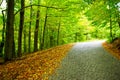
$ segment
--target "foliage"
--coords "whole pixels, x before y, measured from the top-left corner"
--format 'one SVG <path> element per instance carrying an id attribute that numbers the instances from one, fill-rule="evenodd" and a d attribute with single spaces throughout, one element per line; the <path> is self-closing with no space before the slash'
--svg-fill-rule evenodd
<path id="1" fill-rule="evenodd" d="M 18 12 L 17 14 L 11 15 L 15 17 L 13 25 L 15 26 L 10 28 L 12 30 L 6 29 L 10 26 L 6 26 L 5 28 L 9 33 L 5 39 L 9 38 L 10 39 L 4 41 L 11 43 L 13 43 L 11 47 L 7 47 L 8 45 L 7 43 L 6 46 L 10 51 L 6 53 L 3 51 L 0 52 L 4 52 L 4 55 L 10 53 L 12 53 L 6 56 L 10 57 L 14 55 L 15 58 L 18 57 L 18 50 L 19 46 L 22 46 L 22 51 L 19 51 L 23 56 L 19 58 L 15 59 L 15 61 L 6 62 L 5 64 L 1 65 L 0 66 L 0 80 L 17 79 L 19 80 L 24 79 L 48 79 L 48 76 L 51 75 L 60 64 L 61 60 L 65 57 L 66 53 L 73 45 L 73 44 L 66 45 L 62 46 L 57 46 L 60 45 L 70 43 L 83 41 L 95 39 L 108 39 L 108 41 L 112 42 L 114 38 L 119 37 L 120 37 L 120 4 L 119 0 L 66 0 L 25 0 L 25 6 L 29 6 L 21 9 L 21 0 L 15 0 L 14 13 Z M 21 34 L 24 35 L 20 38 L 22 39 L 22 44 L 18 45 L 18 36 L 20 17 L 20 13 L 24 8 L 25 12 L 24 17 L 22 21 L 24 21 L 23 29 Z M 0 12 L 0 41 L 4 40 L 2 39 L 4 38 L 2 37 L 6 35 L 1 35 L 5 32 L 3 28 L 3 16 Z M 36 40 L 38 50 L 48 49 L 49 50 L 39 51 L 35 52 L 31 54 L 25 55 L 25 53 L 29 53 L 33 52 L 36 47 L 34 47 L 35 39 L 35 32 L 38 31 L 38 34 Z M 8 9 L 4 12 L 5 18 L 5 24 L 9 18 L 9 21 L 13 21 L 10 14 L 9 16 L 7 20 L 6 20 L 6 13 Z M 105 46 L 109 47 L 109 49 L 113 49 L 114 45 L 105 44 Z M 39 25 L 37 30 L 36 28 L 36 21 L 39 20 Z M 1 11 L 5 9 L 0 7 L 0 11 Z M 38 14 L 38 10 L 40 16 L 35 16 Z M 12 48 L 15 48 L 15 54 L 11 54 L 14 53 L 14 49 Z M 8 49 L 2 47 L 2 49 Z M 10 42 L 8 41 L 13 40 Z M 116 48 L 115 51 L 117 51 Z M 12 32 L 13 34 L 10 33 Z M 55 48 L 50 48 L 53 47 Z"/>
<path id="2" fill-rule="evenodd" d="M 117 39 L 111 43 L 107 42 L 103 43 L 103 47 L 108 51 L 114 56 L 119 59 L 120 59 L 120 48 L 119 50 L 120 46 L 120 39 Z"/>
<path id="3" fill-rule="evenodd" d="M 116 6 L 118 3 L 118 1 L 114 1 L 110 0 L 111 1 L 107 0 L 109 1 L 105 0 L 107 1 L 102 0 L 99 0 L 95 1 L 90 5 L 89 6 L 85 13 L 89 20 L 91 20 L 93 25 L 97 27 L 99 27 L 99 29 L 105 28 L 106 30 L 102 32 L 106 32 L 107 36 L 106 34 L 106 38 L 108 38 L 110 40 L 114 39 L 115 37 L 119 37 L 119 28 L 120 28 L 118 24 L 119 24 L 119 20 L 118 22 L 119 16 L 119 10 L 118 6 Z M 115 32 L 117 31 L 118 33 Z"/>
<path id="4" fill-rule="evenodd" d="M 41 49 L 45 49 L 50 48 L 55 46 L 64 44 L 68 43 L 84 41 L 94 39 L 106 39 L 111 40 L 117 37 L 120 37 L 120 23 L 119 4 L 119 0 L 111 1 L 113 0 L 65 0 L 25 0 L 25 6 L 30 6 L 28 7 L 23 9 L 25 9 L 24 19 L 25 17 L 23 28 L 22 35 L 22 45 L 21 43 L 22 49 L 22 53 L 28 53 L 29 51 L 29 37 L 30 37 L 31 41 L 30 43 L 31 49 L 30 49 L 32 53 L 34 50 L 34 38 L 35 32 L 36 20 L 40 19 L 39 20 L 38 37 L 38 41 L 37 46 L 39 50 Z M 18 46 L 18 36 L 20 17 L 20 13 L 17 13 L 15 16 L 14 27 L 14 34 L 15 48 L 16 56 L 17 58 Z M 20 4 L 21 4 L 20 0 L 15 0 L 14 14 L 15 13 L 22 8 L 21 7 Z M 0 16 L 0 33 L 2 33 L 2 13 Z M 38 9 L 38 5 L 40 5 L 39 8 L 39 15 L 40 15 L 37 19 L 36 16 Z M 31 24 L 31 31 L 29 31 L 30 26 Z M 31 37 L 29 35 L 29 32 L 31 32 Z M 28 5 L 33 5 L 33 4 L 37 6 L 31 6 Z M 3 35 L 0 35 L 0 41 L 2 37 L 1 36 Z M 30 10 L 32 7 L 32 12 L 30 12 Z M 31 13 L 32 15 L 30 19 L 30 17 Z M 2 8 L 0 9 L 1 11 L 2 9 Z"/>
<path id="5" fill-rule="evenodd" d="M 50 76 L 53 72 L 54 74 L 55 69 L 58 67 L 60 67 L 60 63 L 61 61 L 66 55 L 69 50 L 73 45 L 74 44 L 67 44 L 69 45 L 65 45 L 52 48 L 47 50 L 35 52 L 36 53 L 29 54 L 17 59 L 16 60 L 11 62 L 7 62 L 6 64 L 0 65 L 0 80 L 11 80 L 15 79 L 19 80 L 24 79 L 30 79 L 39 80 L 37 79 L 42 80 L 48 80 L 48 76 Z"/>

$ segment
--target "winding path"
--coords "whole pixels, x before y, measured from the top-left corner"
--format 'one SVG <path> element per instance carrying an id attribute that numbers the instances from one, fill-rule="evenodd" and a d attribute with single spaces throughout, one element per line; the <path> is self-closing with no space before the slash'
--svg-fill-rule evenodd
<path id="1" fill-rule="evenodd" d="M 120 80 L 120 60 L 117 59 L 110 54 L 106 51 L 103 49 L 102 45 L 102 41 L 96 41 L 94 42 L 90 42 L 78 43 L 70 50 L 68 54 L 63 60 L 61 64 L 61 67 L 55 71 L 57 72 L 51 76 L 49 80 Z"/>

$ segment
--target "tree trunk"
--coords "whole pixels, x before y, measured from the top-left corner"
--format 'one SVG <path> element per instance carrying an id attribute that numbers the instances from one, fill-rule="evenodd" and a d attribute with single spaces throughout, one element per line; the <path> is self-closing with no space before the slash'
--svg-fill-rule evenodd
<path id="1" fill-rule="evenodd" d="M 2 36 L 2 42 L 0 42 L 0 57 L 3 57 L 3 53 L 2 55 L 4 45 L 5 37 L 4 33 L 5 35 L 5 25 L 6 27 L 5 23 L 5 19 L 4 10 L 2 11 L 3 19 L 3 23 Z"/>
<path id="2" fill-rule="evenodd" d="M 59 45 L 59 41 L 60 29 L 61 24 L 59 20 L 58 30 L 57 39 L 57 45 Z"/>
<path id="3" fill-rule="evenodd" d="M 47 20 L 47 16 L 48 12 L 47 14 L 48 7 L 46 10 L 45 20 L 44 24 L 43 35 L 41 43 L 41 51 L 44 47 L 44 43 L 45 37 L 46 26 Z"/>
<path id="4" fill-rule="evenodd" d="M 39 35 L 40 33 L 39 38 L 39 49 L 41 49 L 42 37 L 42 27 L 40 27 Z"/>
<path id="5" fill-rule="evenodd" d="M 50 47 L 53 47 L 54 42 L 54 38 L 52 34 L 50 37 Z"/>
<path id="6" fill-rule="evenodd" d="M 32 21 L 31 23 L 32 17 L 32 7 L 31 5 L 30 12 L 30 18 L 29 29 L 29 33 L 28 46 L 28 51 L 31 52 L 31 27 Z M 32 4 L 32 0 L 30 0 L 30 4 Z"/>
<path id="7" fill-rule="evenodd" d="M 38 44 L 37 46 L 38 42 L 38 34 L 39 22 L 39 15 L 40 11 L 38 9 L 37 13 L 36 22 L 36 26 L 34 34 L 34 51 L 37 51 L 38 49 Z"/>
<path id="8" fill-rule="evenodd" d="M 41 7 L 38 6 L 38 8 L 36 18 L 36 25 L 34 35 L 34 51 L 37 51 L 38 49 L 38 36 L 39 24 L 40 18 L 39 20 L 40 15 L 40 11 L 39 8 Z M 38 0 L 38 5 L 40 3 L 40 0 Z"/>
<path id="9" fill-rule="evenodd" d="M 77 33 L 75 33 L 75 42 L 77 42 Z"/>
<path id="10" fill-rule="evenodd" d="M 15 51 L 13 50 L 15 50 L 14 39 L 14 0 L 8 0 L 7 3 L 7 7 L 8 5 L 7 10 L 7 17 L 6 30 L 5 44 L 5 60 L 11 60 L 13 56 L 11 55 L 13 55 Z"/>
<path id="11" fill-rule="evenodd" d="M 110 29 L 110 34 L 111 42 L 113 40 L 112 29 L 112 14 L 111 3 L 110 5 L 111 1 L 109 1 L 109 17 Z"/>
<path id="12" fill-rule="evenodd" d="M 120 28 L 120 14 L 116 14 L 119 16 L 117 16 L 118 20 L 117 20 L 119 28 Z"/>
<path id="13" fill-rule="evenodd" d="M 5 11 L 3 9 L 2 13 L 3 17 L 3 24 L 2 37 L 2 42 L 6 41 L 5 40 L 5 36 L 4 38 L 5 34 L 5 25 L 6 27 L 5 21 L 6 23 L 5 18 L 5 14 L 4 13 Z"/>
<path id="14" fill-rule="evenodd" d="M 111 13 L 110 16 L 110 34 L 111 40 L 113 40 L 112 29 L 112 22 Z"/>
<path id="15" fill-rule="evenodd" d="M 26 45 L 28 45 L 26 44 L 27 36 L 26 35 L 27 32 L 26 32 L 26 29 L 24 28 L 24 52 L 27 52 L 27 46 Z M 26 26 L 25 26 L 26 27 Z"/>
<path id="16" fill-rule="evenodd" d="M 19 28 L 18 41 L 18 57 L 21 57 L 22 55 L 22 34 L 24 23 L 24 9 L 20 11 L 20 21 Z M 21 0 L 21 7 L 22 9 L 25 5 L 25 0 Z"/>

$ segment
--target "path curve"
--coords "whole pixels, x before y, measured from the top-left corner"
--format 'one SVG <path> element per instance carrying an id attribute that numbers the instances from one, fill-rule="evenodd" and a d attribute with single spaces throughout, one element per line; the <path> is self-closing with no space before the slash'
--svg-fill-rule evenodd
<path id="1" fill-rule="evenodd" d="M 103 41 L 93 41 L 95 42 L 90 42 L 78 43 L 70 50 L 68 54 L 63 60 L 61 64 L 61 67 L 60 68 L 56 70 L 56 73 L 52 75 L 49 79 L 50 80 L 120 80 L 120 60 L 117 59 L 110 54 L 106 51 L 103 49 L 102 44 Z"/>

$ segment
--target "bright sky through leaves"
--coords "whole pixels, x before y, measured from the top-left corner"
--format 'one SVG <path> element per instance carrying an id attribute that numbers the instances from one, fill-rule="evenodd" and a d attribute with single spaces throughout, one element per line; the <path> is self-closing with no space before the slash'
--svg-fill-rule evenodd
<path id="1" fill-rule="evenodd" d="M 117 5 L 120 12 L 120 1 Z"/>
<path id="2" fill-rule="evenodd" d="M 6 9 L 6 4 L 7 4 L 5 0 L 3 0 L 2 5 L 1 3 L 1 7 L 2 9 Z"/>

